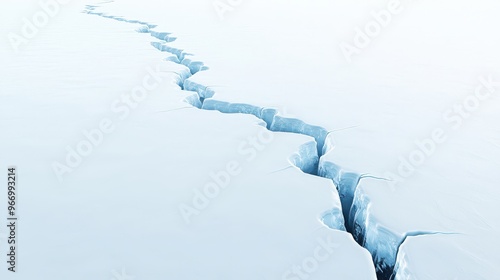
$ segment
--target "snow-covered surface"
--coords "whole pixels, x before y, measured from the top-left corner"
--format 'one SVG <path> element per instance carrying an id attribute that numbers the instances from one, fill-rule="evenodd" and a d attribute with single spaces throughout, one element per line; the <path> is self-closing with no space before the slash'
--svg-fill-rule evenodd
<path id="1" fill-rule="evenodd" d="M 331 181 L 305 174 L 291 162 L 306 169 L 317 161 L 316 144 L 312 138 L 298 134 L 270 133 L 256 117 L 244 115 L 225 115 L 215 111 L 200 111 L 182 101 L 191 94 L 181 90 L 177 84 L 183 67 L 164 59 L 165 55 L 149 45 L 150 35 L 137 33 L 133 25 L 81 13 L 84 7 L 81 3 L 66 7 L 44 30 L 17 54 L 8 45 L 2 47 L 2 91 L 0 104 L 2 137 L 0 154 L 2 167 L 13 164 L 19 167 L 19 196 L 18 263 L 15 274 L 8 271 L 5 262 L 0 266 L 1 279 L 128 279 L 132 276 L 136 279 L 291 279 L 308 274 L 312 278 L 375 279 L 375 273 L 369 253 L 355 242 L 350 234 L 343 230 L 344 224 L 337 192 Z M 93 135 L 103 122 L 112 128 L 69 173 L 54 168 L 54 162 L 66 166 L 67 149 L 76 150 L 86 138 L 84 130 Z M 124 103 L 137 86 L 144 86 L 144 77 L 159 78 L 159 85 L 138 102 Z M 2 226 L 0 251 L 4 256 L 7 232 Z M 5 193 L 1 192 L 2 217 L 6 217 Z M 14 19 L 5 30 L 18 28 Z M 326 212 L 328 219 L 321 221 Z"/>
<path id="2" fill-rule="evenodd" d="M 494 279 L 497 277 L 494 268 L 496 265 L 496 251 L 484 246 L 471 250 L 475 246 L 479 243 L 476 239 L 461 235 L 433 235 L 422 237 L 410 237 L 404 244 L 398 257 L 398 273 L 395 279 Z M 481 263 L 484 270 L 480 269 L 469 269 L 471 267 L 463 264 L 476 264 Z M 433 252 L 430 254 L 422 254 L 422 251 L 429 252 Z M 480 242 L 490 242 L 492 239 L 488 239 Z M 447 265 L 442 265 L 444 261 Z"/>
<path id="3" fill-rule="evenodd" d="M 40 246 L 30 255 L 30 246 L 23 244 L 26 265 L 43 267 L 36 254 L 50 249 L 82 256 L 80 250 L 67 248 L 73 239 L 90 252 L 102 247 L 97 260 L 59 254 L 59 261 L 71 259 L 75 269 L 95 278 L 108 267 L 125 263 L 138 279 L 155 279 L 159 274 L 187 280 L 202 274 L 204 279 L 295 279 L 286 271 L 312 257 L 319 238 L 330 235 L 337 245 L 333 257 L 306 276 L 316 279 L 374 279 L 374 267 L 367 254 L 343 229 L 343 211 L 347 228 L 372 255 L 380 277 L 388 277 L 395 265 L 395 279 L 494 279 L 499 275 L 498 238 L 500 233 L 498 175 L 500 164 L 499 87 L 500 42 L 495 36 L 500 3 L 486 0 L 468 3 L 453 1 L 375 1 L 369 4 L 359 1 L 243 1 L 233 5 L 221 18 L 212 4 L 226 1 L 172 0 L 164 2 L 150 0 L 101 3 L 86 8 L 90 14 L 78 14 L 81 3 L 72 3 L 19 54 L 7 54 L 8 65 L 2 73 L 2 109 L 2 126 L 15 132 L 3 138 L 2 161 L 15 162 L 25 170 L 24 184 L 33 188 L 24 197 L 25 212 L 22 236 L 27 244 L 45 237 L 33 219 L 42 224 L 57 211 L 63 212 L 69 224 L 76 222 L 79 236 L 64 223 L 63 250 Z M 106 115 L 113 100 L 141 83 L 146 67 L 158 65 L 169 74 L 169 84 L 155 90 L 78 169 L 60 184 L 50 168 L 51 162 L 64 158 L 65 146 L 81 139 L 80 129 L 91 127 Z M 256 156 L 220 195 L 187 226 L 177 207 L 193 198 L 193 190 L 204 187 L 211 171 L 224 169 L 230 160 L 247 161 L 239 146 L 267 130 L 280 131 Z M 349 62 L 338 46 L 344 42 L 352 43 L 357 27 L 362 28 L 374 20 L 371 13 L 389 9 L 390 5 L 399 7 L 386 26 Z M 107 230 L 95 240 L 88 234 L 103 230 Z M 54 272 L 55 279 L 72 270 Z M 457 114 L 458 104 L 470 110 Z M 147 264 L 158 264 L 148 271 L 141 269 Z M 137 237 L 148 227 L 147 238 Z M 308 175 L 296 168 L 334 181 Z M 155 252 L 143 258 L 141 251 Z M 37 236 L 28 235 L 30 225 Z M 323 155 L 317 167 L 318 154 Z"/>

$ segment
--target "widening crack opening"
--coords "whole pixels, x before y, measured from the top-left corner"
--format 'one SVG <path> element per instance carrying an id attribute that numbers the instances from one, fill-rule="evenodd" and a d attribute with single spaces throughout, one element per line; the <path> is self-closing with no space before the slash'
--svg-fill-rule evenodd
<path id="1" fill-rule="evenodd" d="M 430 232 L 414 232 L 408 233 L 401 239 L 391 232 L 383 229 L 374 229 L 379 231 L 376 247 L 372 245 L 373 240 L 367 240 L 367 230 L 371 230 L 366 213 L 370 203 L 368 198 L 363 196 L 358 190 L 358 186 L 361 179 L 368 178 L 379 180 L 386 180 L 366 174 L 359 174 L 355 172 L 347 171 L 333 162 L 324 160 L 323 156 L 333 149 L 334 144 L 328 140 L 333 131 L 328 131 L 323 127 L 311 125 L 295 118 L 288 118 L 280 115 L 278 110 L 271 108 L 263 108 L 249 104 L 237 103 L 231 103 L 213 99 L 215 92 L 211 87 L 194 82 L 189 79 L 198 72 L 210 69 L 201 62 L 186 57 L 191 55 L 183 50 L 171 47 L 166 44 L 177 39 L 167 32 L 159 32 L 152 30 L 156 25 L 137 20 L 129 20 L 122 17 L 115 17 L 94 11 L 99 6 L 86 5 L 84 13 L 95 15 L 124 22 L 141 25 L 136 31 L 140 33 L 148 33 L 153 37 L 164 42 L 151 42 L 151 45 L 160 51 L 172 54 L 166 60 L 185 66 L 187 70 L 180 72 L 172 72 L 178 75 L 177 84 L 183 91 L 190 91 L 196 93 L 187 97 L 184 101 L 194 107 L 204 110 L 214 110 L 228 114 L 236 113 L 253 115 L 264 122 L 268 130 L 275 132 L 282 132 L 306 135 L 312 137 L 314 141 L 306 143 L 295 153 L 289 159 L 292 164 L 306 174 L 320 177 L 331 180 L 337 188 L 342 206 L 342 213 L 338 213 L 337 209 L 326 210 L 321 217 L 321 221 L 329 228 L 349 232 L 359 244 L 371 253 L 379 280 L 389 280 L 394 278 L 396 273 L 395 268 L 397 255 L 402 244 L 410 237 L 437 234 L 454 234 L 452 233 Z M 390 258 L 384 255 L 379 255 L 380 244 L 393 253 Z"/>

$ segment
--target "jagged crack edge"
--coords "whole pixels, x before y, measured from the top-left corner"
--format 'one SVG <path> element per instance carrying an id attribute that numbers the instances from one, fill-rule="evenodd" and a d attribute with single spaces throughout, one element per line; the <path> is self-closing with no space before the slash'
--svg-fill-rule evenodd
<path id="1" fill-rule="evenodd" d="M 182 90 L 191 91 L 195 94 L 188 96 L 184 101 L 197 108 L 204 110 L 214 110 L 228 114 L 235 113 L 253 115 L 265 123 L 268 130 L 275 132 L 282 132 L 306 135 L 312 137 L 315 141 L 303 144 L 289 159 L 292 164 L 304 173 L 332 180 L 338 191 L 342 204 L 342 216 L 334 209 L 325 211 L 320 220 L 328 227 L 333 229 L 346 230 L 352 234 L 361 246 L 364 246 L 358 240 L 366 238 L 362 236 L 356 237 L 354 224 L 350 222 L 354 203 L 354 196 L 361 178 L 386 179 L 370 175 L 343 170 L 341 167 L 330 161 L 322 161 L 322 157 L 333 149 L 334 145 L 328 139 L 331 133 L 322 127 L 308 124 L 299 119 L 281 116 L 276 108 L 264 108 L 248 104 L 227 102 L 213 99 L 215 91 L 209 87 L 189 80 L 192 76 L 201 71 L 210 69 L 200 61 L 194 61 L 186 56 L 192 56 L 183 50 L 171 47 L 166 44 L 177 39 L 167 32 L 159 32 L 151 30 L 157 26 L 138 20 L 128 20 L 124 18 L 93 12 L 98 6 L 87 5 L 84 12 L 90 14 L 143 26 L 135 31 L 142 33 L 149 33 L 153 37 L 166 43 L 151 42 L 152 46 L 163 52 L 168 52 L 174 56 L 165 59 L 185 66 L 189 69 L 189 75 L 176 73 L 179 77 L 177 83 Z M 414 236 L 445 233 L 414 232 L 406 234 L 397 247 L 397 252 L 408 237 Z M 394 273 L 394 265 L 389 272 L 381 271 L 378 267 L 377 272 L 379 279 L 390 279 Z M 332 216 L 339 216 L 343 218 L 344 225 L 338 227 L 338 222 L 332 222 Z M 312 154 L 310 147 L 313 142 L 317 150 Z M 372 254 L 375 261 L 376 256 Z"/>

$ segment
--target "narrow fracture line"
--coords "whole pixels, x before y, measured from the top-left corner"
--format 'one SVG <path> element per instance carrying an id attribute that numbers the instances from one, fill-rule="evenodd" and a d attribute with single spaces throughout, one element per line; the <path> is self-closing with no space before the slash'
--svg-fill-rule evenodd
<path id="1" fill-rule="evenodd" d="M 290 166 L 274 171 L 271 172 L 266 174 L 267 175 L 269 175 L 277 173 L 291 168 L 295 167 L 294 165 L 290 165 Z"/>
<path id="2" fill-rule="evenodd" d="M 391 181 L 390 179 L 382 177 L 380 177 L 368 174 L 362 174 L 361 173 L 360 178 L 369 178 L 381 180 L 387 181 Z"/>
<path id="3" fill-rule="evenodd" d="M 359 127 L 362 125 L 354 125 L 356 126 L 352 126 L 339 129 L 328 131 L 328 136 L 331 133 L 341 131 L 350 129 Z"/>
<path id="4" fill-rule="evenodd" d="M 186 109 L 193 109 L 197 107 L 188 106 L 190 107 L 184 107 L 167 110 L 155 112 L 158 113 L 162 113 L 176 111 Z"/>

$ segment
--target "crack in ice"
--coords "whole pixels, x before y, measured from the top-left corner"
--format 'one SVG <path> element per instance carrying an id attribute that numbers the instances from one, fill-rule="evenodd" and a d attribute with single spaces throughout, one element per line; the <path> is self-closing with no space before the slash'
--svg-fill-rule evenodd
<path id="1" fill-rule="evenodd" d="M 368 218 L 363 221 L 364 228 L 360 228 L 357 218 L 361 215 L 365 215 L 371 206 L 368 198 L 356 196 L 358 192 L 358 186 L 361 179 L 366 178 L 377 180 L 388 180 L 369 174 L 362 174 L 345 170 L 340 166 L 330 161 L 324 160 L 323 156 L 333 149 L 334 144 L 329 141 L 329 136 L 334 132 L 355 128 L 359 125 L 329 131 L 322 127 L 309 124 L 297 118 L 283 117 L 277 109 L 271 108 L 266 108 L 244 103 L 231 103 L 214 99 L 215 92 L 211 87 L 200 84 L 189 79 L 197 73 L 209 69 L 200 61 L 194 61 L 187 57 L 193 55 L 181 49 L 168 46 L 167 43 L 177 40 L 170 33 L 153 31 L 156 25 L 137 20 L 128 20 L 122 17 L 117 17 L 95 12 L 96 6 L 87 5 L 84 12 L 90 14 L 129 23 L 142 25 L 136 32 L 143 33 L 149 33 L 153 37 L 164 42 L 151 42 L 151 45 L 160 51 L 174 55 L 166 60 L 185 66 L 185 71 L 180 72 L 170 71 L 178 76 L 177 84 L 181 90 L 195 92 L 193 95 L 186 97 L 184 101 L 194 107 L 184 107 L 161 112 L 167 112 L 195 107 L 204 110 L 214 110 L 228 114 L 236 113 L 253 115 L 264 122 L 268 130 L 275 132 L 284 132 L 304 135 L 312 137 L 314 141 L 310 141 L 302 145 L 297 152 L 290 156 L 289 160 L 292 165 L 269 173 L 273 174 L 294 167 L 298 168 L 304 173 L 332 180 L 338 191 L 342 206 L 342 213 L 336 209 L 326 210 L 321 216 L 320 220 L 326 227 L 351 233 L 356 241 L 371 253 L 377 273 L 378 279 L 392 279 L 395 274 L 395 259 L 387 260 L 377 254 L 377 250 L 372 250 L 366 244 L 366 231 L 371 230 Z M 395 244 L 388 250 L 395 254 L 399 253 L 399 249 L 409 237 L 437 234 L 454 234 L 452 233 L 430 232 L 409 232 L 400 240 L 395 240 L 395 234 L 384 229 L 374 229 L 382 232 L 377 237 L 384 236 L 389 240 L 377 240 L 377 242 L 386 244 Z"/>

